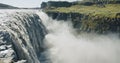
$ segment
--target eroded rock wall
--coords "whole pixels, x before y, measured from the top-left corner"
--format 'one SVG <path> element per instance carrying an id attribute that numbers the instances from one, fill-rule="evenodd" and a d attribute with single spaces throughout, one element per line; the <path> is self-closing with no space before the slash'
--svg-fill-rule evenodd
<path id="1" fill-rule="evenodd" d="M 117 16 L 113 18 L 101 16 L 93 16 L 89 14 L 89 15 L 78 13 L 74 13 L 70 12 L 72 13 L 67 13 L 53 12 L 46 12 L 48 15 L 54 19 L 60 20 L 71 21 L 72 21 L 73 25 L 73 27 L 77 29 L 79 31 L 91 32 L 104 33 L 113 32 L 117 33 L 115 32 L 119 33 L 120 31 L 120 17 L 118 16 Z"/>

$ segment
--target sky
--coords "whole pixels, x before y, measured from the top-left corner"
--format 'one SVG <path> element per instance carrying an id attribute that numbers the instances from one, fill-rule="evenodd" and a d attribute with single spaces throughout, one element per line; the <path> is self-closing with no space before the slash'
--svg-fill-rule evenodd
<path id="1" fill-rule="evenodd" d="M 75 0 L 0 0 L 0 3 L 2 3 L 10 5 L 17 7 L 19 7 L 30 8 L 35 7 L 40 7 L 41 2 L 46 1 L 77 1 Z"/>

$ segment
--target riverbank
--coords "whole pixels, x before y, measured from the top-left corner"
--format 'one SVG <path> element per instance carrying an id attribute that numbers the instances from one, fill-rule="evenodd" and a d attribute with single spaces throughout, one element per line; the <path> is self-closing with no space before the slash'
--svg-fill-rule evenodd
<path id="1" fill-rule="evenodd" d="M 72 21 L 73 25 L 73 27 L 74 27 L 80 31 L 92 32 L 103 33 L 113 32 L 117 33 L 115 32 L 119 33 L 120 31 L 120 10 L 119 12 L 120 8 L 120 4 L 106 4 L 105 7 L 100 7 L 94 4 L 92 5 L 88 5 L 90 6 L 78 4 L 77 5 L 73 5 L 69 7 L 56 7 L 48 8 L 44 9 L 44 13 L 45 12 L 51 17 L 54 19 L 61 20 L 68 20 Z"/>

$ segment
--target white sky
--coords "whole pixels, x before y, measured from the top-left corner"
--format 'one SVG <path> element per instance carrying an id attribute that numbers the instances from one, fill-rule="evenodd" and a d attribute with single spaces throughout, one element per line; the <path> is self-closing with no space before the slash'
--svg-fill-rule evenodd
<path id="1" fill-rule="evenodd" d="M 0 3 L 2 3 L 14 6 L 19 7 L 30 7 L 28 8 L 33 7 L 40 7 L 41 2 L 44 1 L 77 1 L 75 0 L 0 0 Z"/>

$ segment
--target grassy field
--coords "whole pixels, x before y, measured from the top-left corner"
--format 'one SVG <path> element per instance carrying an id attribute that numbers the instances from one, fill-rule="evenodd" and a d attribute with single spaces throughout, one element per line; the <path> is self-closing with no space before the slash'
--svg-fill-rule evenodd
<path id="1" fill-rule="evenodd" d="M 80 5 L 76 5 L 69 7 L 62 7 L 50 9 L 47 9 L 46 12 L 57 12 L 66 13 L 70 13 L 71 12 L 84 14 L 89 15 L 89 14 L 93 16 L 100 16 L 109 17 L 113 17 L 114 18 L 118 12 L 119 14 L 120 12 L 120 4 L 108 4 L 104 7 L 99 7 L 95 5 L 89 6 Z"/>

